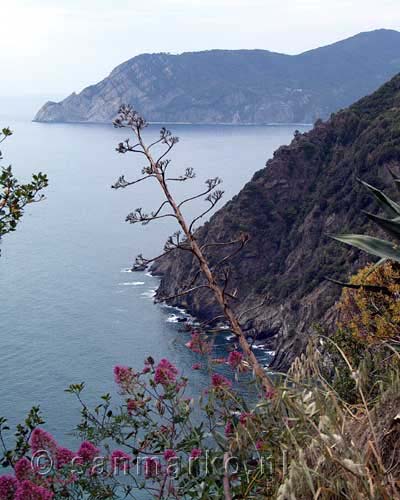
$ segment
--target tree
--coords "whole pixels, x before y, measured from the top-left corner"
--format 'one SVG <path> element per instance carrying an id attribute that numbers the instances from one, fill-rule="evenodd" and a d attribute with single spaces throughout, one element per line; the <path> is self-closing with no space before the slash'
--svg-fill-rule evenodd
<path id="1" fill-rule="evenodd" d="M 31 182 L 24 184 L 20 184 L 13 174 L 11 165 L 5 167 L 1 167 L 0 178 L 0 237 L 10 232 L 15 231 L 18 223 L 23 215 L 25 207 L 29 204 L 38 202 L 44 199 L 44 194 L 39 194 L 48 184 L 47 176 L 43 173 L 33 174 Z M 0 144 L 13 134 L 9 128 L 3 128 L 0 134 Z M 0 160 L 4 159 L 0 150 Z"/>
<path id="2" fill-rule="evenodd" d="M 227 242 L 217 242 L 200 246 L 198 242 L 194 231 L 196 223 L 212 210 L 222 198 L 224 192 L 217 188 L 222 180 L 218 177 L 206 180 L 206 189 L 197 195 L 190 197 L 178 202 L 171 193 L 169 186 L 169 182 L 183 182 L 194 178 L 195 174 L 192 168 L 187 168 L 183 175 L 176 177 L 170 177 L 167 173 L 170 163 L 167 156 L 177 143 L 179 139 L 171 134 L 165 127 L 161 129 L 159 139 L 148 145 L 144 142 L 142 131 L 147 125 L 146 121 L 130 106 L 122 106 L 118 117 L 113 124 L 118 128 L 126 127 L 133 131 L 135 141 L 134 145 L 128 139 L 118 145 L 117 151 L 122 154 L 133 153 L 143 156 L 148 164 L 142 169 L 142 177 L 132 181 L 127 181 L 122 175 L 112 187 L 116 189 L 128 187 L 150 179 L 158 182 L 165 199 L 161 205 L 154 211 L 146 214 L 141 207 L 127 216 L 126 220 L 131 223 L 138 223 L 147 224 L 153 221 L 169 217 L 175 219 L 181 228 L 170 237 L 165 247 L 162 255 L 148 260 L 141 255 L 136 258 L 136 266 L 140 269 L 176 249 L 191 252 L 197 261 L 199 268 L 195 278 L 190 285 L 173 296 L 167 297 L 163 300 L 169 300 L 204 288 L 210 290 L 214 295 L 222 310 L 223 315 L 229 323 L 230 327 L 253 370 L 255 376 L 261 383 L 265 391 L 269 391 L 273 388 L 273 384 L 258 361 L 246 339 L 239 320 L 234 311 L 230 301 L 236 300 L 236 291 L 229 291 L 229 270 L 226 266 L 230 258 L 238 253 L 247 243 L 249 236 L 243 233 L 238 240 Z M 207 208 L 192 220 L 188 222 L 184 216 L 181 209 L 184 204 L 203 197 L 208 204 Z M 216 264 L 211 266 L 206 257 L 205 250 L 210 246 L 233 246 L 232 253 L 223 258 Z M 161 146 L 162 150 L 157 159 L 153 154 L 153 149 L 157 146 Z"/>

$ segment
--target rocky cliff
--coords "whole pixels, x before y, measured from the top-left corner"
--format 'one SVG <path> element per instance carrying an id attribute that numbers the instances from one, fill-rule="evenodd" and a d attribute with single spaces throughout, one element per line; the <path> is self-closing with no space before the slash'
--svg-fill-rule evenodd
<path id="1" fill-rule="evenodd" d="M 244 231 L 250 235 L 250 243 L 232 261 L 232 288 L 238 288 L 240 299 L 236 306 L 238 313 L 244 313 L 242 322 L 248 333 L 271 338 L 277 352 L 272 366 L 283 370 L 304 349 L 308 337 L 318 323 L 330 330 L 335 318 L 334 304 L 340 292 L 340 288 L 326 281 L 325 276 L 345 279 L 366 259 L 365 255 L 327 238 L 327 233 L 368 232 L 369 228 L 363 209 L 375 211 L 375 204 L 356 180 L 361 178 L 382 188 L 391 185 L 386 167 L 390 165 L 396 170 L 400 164 L 400 75 L 372 94 L 349 108 L 334 115 L 326 122 L 319 121 L 311 131 L 304 134 L 296 134 L 290 145 L 279 148 L 263 170 L 257 172 L 249 183 L 202 227 L 196 233 L 200 243 L 230 241 Z M 187 252 L 176 252 L 154 266 L 154 272 L 162 276 L 158 297 L 176 294 L 183 284 L 190 282 L 197 268 Z M 199 292 L 174 301 L 175 305 L 183 306 L 200 318 L 211 318 L 220 313 L 210 294 Z M 211 262 L 216 262 L 222 255 L 213 251 L 208 254 Z M 244 311 L 262 302 L 267 297 L 265 305 L 258 310 Z"/>
<path id="2" fill-rule="evenodd" d="M 133 58 L 115 68 L 108 77 L 96 84 L 88 87 L 78 94 L 74 93 L 59 103 L 47 102 L 37 113 L 35 120 L 46 122 L 111 122 L 121 104 L 132 104 L 147 120 L 158 122 L 223 123 L 313 123 L 318 117 L 327 118 L 330 113 L 348 105 L 364 95 L 369 93 L 400 71 L 400 32 L 386 30 L 379 30 L 361 34 L 340 42 L 295 56 L 280 54 L 262 50 L 239 50 L 233 51 L 217 50 L 177 55 L 165 54 L 144 54 Z"/>

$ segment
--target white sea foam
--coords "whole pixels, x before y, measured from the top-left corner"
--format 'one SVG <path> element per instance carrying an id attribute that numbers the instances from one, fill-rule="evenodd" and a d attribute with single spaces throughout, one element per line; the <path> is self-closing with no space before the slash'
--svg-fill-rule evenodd
<path id="1" fill-rule="evenodd" d="M 133 272 L 131 268 L 124 268 L 119 271 L 122 273 L 129 273 Z"/>
<path id="2" fill-rule="evenodd" d="M 153 299 L 155 297 L 156 293 L 156 289 L 151 289 L 149 290 L 141 293 L 141 295 L 144 299 L 145 298 Z"/>
<path id="3" fill-rule="evenodd" d="M 180 318 L 180 317 L 174 314 L 170 314 L 166 320 L 166 322 L 171 323 L 178 323 Z"/>
<path id="4" fill-rule="evenodd" d="M 266 354 L 270 356 L 274 356 L 275 355 L 275 351 L 271 350 L 268 350 L 267 347 L 263 346 L 264 345 L 259 345 L 255 344 L 254 346 L 253 344 L 253 349 L 262 351 Z"/>
<path id="5" fill-rule="evenodd" d="M 163 302 L 159 304 L 159 307 L 169 309 L 176 309 L 175 307 L 168 304 L 164 302 Z"/>
<path id="6" fill-rule="evenodd" d="M 139 281 L 135 282 L 124 282 L 118 284 L 121 286 L 140 286 L 145 284 L 145 282 L 142 282 Z"/>

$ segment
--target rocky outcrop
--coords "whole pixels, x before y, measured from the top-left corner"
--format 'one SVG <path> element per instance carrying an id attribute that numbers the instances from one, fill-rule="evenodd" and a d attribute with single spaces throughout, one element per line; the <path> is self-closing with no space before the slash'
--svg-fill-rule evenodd
<path id="1" fill-rule="evenodd" d="M 345 232 L 368 232 L 370 228 L 361 210 L 374 211 L 376 207 L 371 198 L 357 182 L 357 178 L 361 178 L 382 188 L 391 186 L 386 166 L 398 169 L 400 164 L 400 75 L 371 95 L 363 99 L 348 109 L 337 113 L 326 122 L 319 121 L 311 131 L 304 134 L 297 133 L 290 145 L 279 148 L 263 170 L 257 172 L 249 183 L 202 227 L 196 232 L 199 243 L 231 241 L 244 231 L 250 235 L 250 242 L 232 261 L 231 287 L 239 289 L 239 300 L 235 306 L 245 328 L 263 337 L 272 337 L 277 351 L 273 364 L 273 368 L 284 369 L 304 348 L 310 335 L 318 324 L 330 332 L 335 322 L 335 303 L 340 293 L 340 288 L 326 281 L 326 276 L 344 280 L 366 261 L 366 255 L 331 240 L 327 235 Z M 188 252 L 175 252 L 154 265 L 153 271 L 162 276 L 158 297 L 174 295 L 195 276 L 197 268 Z M 212 297 L 202 290 L 172 302 L 203 318 L 212 318 L 221 312 Z M 213 249 L 207 253 L 212 264 L 224 254 Z M 265 303 L 260 309 L 253 309 L 265 299 Z"/>
<path id="2" fill-rule="evenodd" d="M 148 121 L 159 122 L 254 124 L 277 123 L 313 123 L 318 117 L 327 118 L 330 113 L 350 104 L 362 96 L 370 93 L 400 70 L 400 33 L 388 30 L 379 30 L 374 32 L 364 33 L 340 42 L 295 56 L 290 56 L 262 50 L 243 50 L 231 51 L 217 50 L 177 55 L 165 54 L 144 54 L 133 58 L 115 68 L 108 77 L 97 84 L 86 88 L 78 94 L 74 93 L 59 103 L 47 102 L 37 114 L 34 120 L 44 122 L 111 122 L 121 104 L 132 104 Z"/>

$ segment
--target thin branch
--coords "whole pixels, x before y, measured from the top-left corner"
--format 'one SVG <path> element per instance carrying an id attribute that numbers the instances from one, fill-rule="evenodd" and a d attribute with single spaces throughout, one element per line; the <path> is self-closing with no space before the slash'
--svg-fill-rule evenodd
<path id="1" fill-rule="evenodd" d="M 147 214 L 143 213 L 142 208 L 138 208 L 133 212 L 132 212 L 126 216 L 126 222 L 133 224 L 140 223 L 145 225 L 152 221 L 164 218 L 171 217 L 176 218 L 175 214 L 171 213 L 160 215 L 156 215 L 155 213 Z M 163 207 L 161 206 L 159 210 Z"/>
<path id="2" fill-rule="evenodd" d="M 134 185 L 149 178 L 154 177 L 154 176 L 155 175 L 151 174 L 138 179 L 134 181 L 126 181 L 124 175 L 120 176 L 116 182 L 110 187 L 114 189 L 125 188 L 129 186 Z"/>
<path id="3" fill-rule="evenodd" d="M 158 165 L 161 160 L 171 151 L 174 146 L 175 143 L 171 143 L 166 150 L 156 161 L 156 165 Z"/>
<path id="4" fill-rule="evenodd" d="M 200 193 L 197 195 L 188 198 L 184 200 L 178 204 L 178 208 L 180 208 L 186 203 L 205 196 L 211 192 L 215 187 L 221 183 L 223 182 L 220 178 L 216 177 L 217 178 L 209 179 L 205 182 L 208 186 L 208 187 L 205 191 Z"/>
<path id="5" fill-rule="evenodd" d="M 195 275 L 193 279 L 192 279 L 190 283 L 187 287 L 191 287 L 194 286 L 195 283 L 199 277 L 201 273 L 201 272 L 202 271 L 198 270 Z"/>
<path id="6" fill-rule="evenodd" d="M 208 285 L 200 285 L 183 291 L 176 294 L 165 297 L 160 298 L 159 301 L 169 301 L 175 299 L 179 297 L 184 296 L 190 293 L 192 293 L 200 289 L 205 288 L 210 289 L 210 286 Z"/>
<path id="7" fill-rule="evenodd" d="M 269 296 L 265 296 L 261 303 L 255 306 L 249 308 L 241 312 L 238 316 L 238 320 L 240 321 L 246 313 L 256 310 L 264 306 L 268 300 Z"/>
<path id="8" fill-rule="evenodd" d="M 201 249 L 202 251 L 209 247 L 219 247 L 232 245 L 241 241 L 241 236 L 239 239 L 233 240 L 229 242 L 212 243 L 208 243 L 201 246 Z"/>
<path id="9" fill-rule="evenodd" d="M 208 196 L 205 200 L 210 202 L 210 207 L 198 216 L 194 218 L 190 224 L 189 228 L 189 232 L 192 232 L 192 229 L 195 223 L 203 217 L 212 210 L 221 199 L 223 195 L 223 191 L 218 190 L 213 193 L 213 194 Z"/>
<path id="10" fill-rule="evenodd" d="M 205 326 L 210 325 L 210 326 L 214 323 L 219 319 L 222 319 L 226 317 L 222 314 L 221 314 L 214 317 L 210 320 L 206 320 L 200 324 L 200 328 L 204 328 Z"/>
<path id="11" fill-rule="evenodd" d="M 243 248 L 248 242 L 250 237 L 246 234 L 244 234 L 238 242 L 240 241 L 240 245 L 237 249 L 227 256 L 222 259 L 218 262 L 216 264 L 212 265 L 212 269 L 214 269 L 231 259 L 240 252 Z"/>

